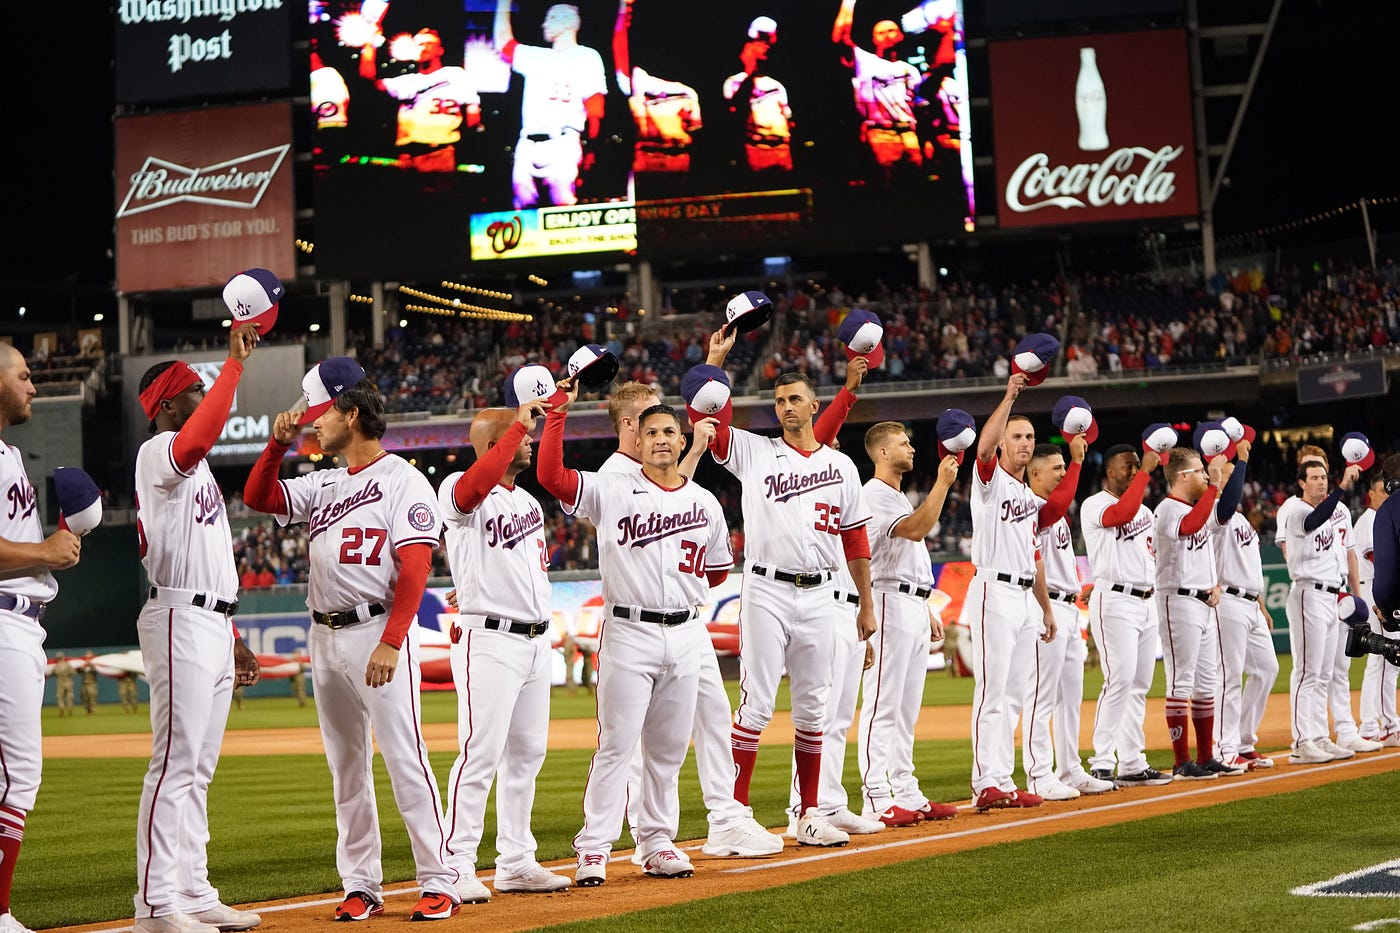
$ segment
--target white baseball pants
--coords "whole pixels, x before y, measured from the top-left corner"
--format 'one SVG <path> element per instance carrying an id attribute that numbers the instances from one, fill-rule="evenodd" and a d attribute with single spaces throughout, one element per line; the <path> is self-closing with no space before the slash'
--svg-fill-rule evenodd
<path id="1" fill-rule="evenodd" d="M 741 586 L 740 643 L 741 686 L 740 703 L 735 716 L 737 724 L 753 732 L 762 732 L 771 720 L 777 691 L 785 671 L 789 679 L 792 721 L 796 730 L 819 734 L 826 719 L 831 683 L 836 611 L 832 584 L 804 588 L 745 572 Z"/>
<path id="2" fill-rule="evenodd" d="M 1038 786 L 1056 777 L 1057 741 L 1067 725 L 1062 721 L 1061 695 L 1065 692 L 1066 657 L 1071 640 L 1081 640 L 1077 605 L 1051 600 L 1057 628 L 1055 639 L 1048 643 L 1035 640 L 1032 664 L 1027 672 L 1024 702 L 1013 704 L 1014 716 L 1023 715 L 1022 730 L 1022 763 L 1027 776 L 1027 789 L 1032 793 L 1039 793 Z M 1067 737 L 1077 763 L 1078 712 L 1076 703 L 1073 735 Z M 1082 653 L 1079 680 L 1082 695 Z"/>
<path id="3" fill-rule="evenodd" d="M 975 684 L 971 720 L 974 758 L 971 784 L 974 797 L 992 785 L 1009 792 L 1015 790 L 1014 782 L 1016 713 L 1024 702 L 1024 692 L 1030 668 L 1034 663 L 1034 644 L 1039 632 L 1039 609 L 1029 588 L 997 581 L 994 575 L 979 569 L 969 585 L 962 608 L 961 623 L 970 634 Z"/>
<path id="4" fill-rule="evenodd" d="M 0 769 L 0 800 L 5 807 L 27 813 L 34 808 L 42 772 L 42 731 L 41 720 L 47 660 L 43 650 L 46 633 L 42 626 L 25 615 L 0 609 L 0 751 L 3 755 L 3 765 Z"/>
<path id="5" fill-rule="evenodd" d="M 1215 726 L 1215 741 L 1221 758 L 1256 749 L 1257 731 L 1263 717 L 1268 696 L 1277 678 L 1279 666 L 1266 620 L 1257 601 L 1223 593 L 1216 611 L 1218 635 L 1223 663 L 1222 694 Z"/>
<path id="6" fill-rule="evenodd" d="M 1294 582 L 1290 587 L 1286 605 L 1293 668 L 1290 677 L 1290 725 L 1293 743 L 1328 738 L 1328 696 L 1340 624 L 1337 618 L 1335 594 L 1315 589 L 1311 584 Z"/>
<path id="7" fill-rule="evenodd" d="M 1220 648 L 1213 609 L 1204 602 L 1194 597 L 1165 593 L 1159 590 L 1156 597 L 1160 622 L 1167 697 L 1185 699 L 1210 699 L 1213 703 L 1221 685 L 1221 661 Z"/>
<path id="8" fill-rule="evenodd" d="M 832 663 L 832 687 L 828 702 L 827 719 L 822 728 L 823 736 L 818 794 L 818 810 L 824 814 L 831 814 L 848 807 L 848 794 L 842 781 L 849 731 L 855 719 L 855 713 L 861 689 L 861 678 L 867 644 L 859 640 L 856 628 L 857 606 L 838 601 L 835 612 L 836 622 Z M 800 818 L 801 799 L 797 776 L 796 757 L 793 753 L 788 814 L 790 819 Z"/>
<path id="9" fill-rule="evenodd" d="M 1400 669 L 1386 661 L 1379 655 L 1367 654 L 1360 698 L 1360 732 L 1365 737 L 1379 740 L 1392 733 L 1400 732 L 1400 717 L 1397 713 L 1397 673 Z M 1400 633 L 1386 633 L 1373 613 L 1369 620 L 1371 631 L 1392 639 L 1400 640 Z M 1368 606 L 1373 605 L 1370 583 L 1362 583 L 1360 594 Z"/>
<path id="10" fill-rule="evenodd" d="M 862 780 L 863 812 L 878 815 L 896 805 L 915 811 L 927 802 L 915 777 L 913 759 L 916 723 L 921 709 L 931 638 L 929 609 L 925 600 L 915 595 L 881 590 L 874 593 L 877 628 L 871 640 L 874 650 L 874 664 L 862 677 L 864 698 L 858 732 L 858 758 Z"/>
<path id="11" fill-rule="evenodd" d="M 1060 677 L 1060 688 L 1052 715 L 1053 739 L 1057 778 L 1064 783 L 1085 775 L 1085 770 L 1081 759 L 1079 746 L 1084 688 L 1084 673 L 1088 655 L 1087 645 L 1082 632 L 1078 605 L 1071 607 L 1074 611 L 1066 626 L 1068 635 Z M 1057 626 L 1061 622 L 1057 613 Z M 1057 631 L 1057 641 L 1061 634 Z"/>
<path id="12" fill-rule="evenodd" d="M 1109 590 L 1108 584 L 1097 584 L 1091 593 L 1089 605 L 1089 626 L 1099 652 L 1103 683 L 1096 707 L 1093 731 L 1094 752 L 1090 759 L 1090 769 L 1113 771 L 1116 765 L 1120 774 L 1135 773 L 1147 768 L 1145 731 L 1146 697 L 1153 678 L 1160 642 L 1155 601 Z"/>
<path id="13" fill-rule="evenodd" d="M 1357 737 L 1359 733 L 1355 716 L 1353 712 L 1350 676 L 1353 659 L 1345 654 L 1347 635 L 1345 622 L 1336 626 L 1337 632 L 1332 660 L 1332 667 L 1328 685 L 1328 704 L 1334 732 L 1339 743 Z"/>

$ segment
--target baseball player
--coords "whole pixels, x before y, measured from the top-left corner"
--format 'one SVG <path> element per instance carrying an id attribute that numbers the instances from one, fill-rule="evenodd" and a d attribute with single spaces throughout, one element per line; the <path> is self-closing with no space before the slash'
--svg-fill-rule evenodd
<path id="1" fill-rule="evenodd" d="M 1235 467 L 1218 501 L 1209 528 L 1215 536 L 1214 549 L 1221 595 L 1215 614 L 1221 653 L 1223 687 L 1215 731 L 1219 759 L 1227 766 L 1253 769 L 1273 767 L 1273 760 L 1257 751 L 1258 733 L 1268 696 L 1280 672 L 1263 597 L 1265 586 L 1258 535 L 1237 504 L 1242 493 L 1252 442 L 1241 438 L 1236 445 Z"/>
<path id="2" fill-rule="evenodd" d="M 1102 793 L 1114 790 L 1114 784 L 1091 777 L 1082 767 L 1078 747 L 1084 664 L 1087 653 L 1079 623 L 1078 599 L 1081 588 L 1067 513 L 1074 498 L 1088 444 L 1086 434 L 1077 434 L 1069 441 L 1070 461 L 1068 467 L 1060 447 L 1051 443 L 1035 445 L 1027 470 L 1028 485 L 1040 503 L 1036 521 L 1038 545 L 1045 571 L 1047 590 L 1056 619 L 1055 639 L 1035 644 L 1035 660 L 1027 686 L 1022 733 L 1022 753 L 1029 791 L 1047 800 L 1070 800 L 1084 793 Z"/>
<path id="3" fill-rule="evenodd" d="M 831 581 L 840 562 L 848 565 L 860 603 L 857 615 L 858 639 L 868 640 L 875 627 L 869 572 L 869 549 L 865 527 L 870 517 L 851 458 L 818 441 L 812 423 L 818 409 L 815 388 L 804 374 L 790 373 L 779 376 L 774 387 L 775 413 L 783 431 L 779 438 L 762 437 L 737 428 L 720 428 L 712 448 L 714 459 L 741 480 L 748 560 L 741 591 L 740 635 L 741 703 L 735 715 L 732 740 L 737 771 L 735 798 L 747 806 L 760 735 L 771 719 L 778 686 L 784 670 L 789 678 L 802 815 L 797 826 L 799 844 L 822 846 L 847 845 L 850 835 L 832 825 L 818 810 L 824 724 L 831 690 L 835 608 Z M 721 367 L 739 332 L 721 330 L 712 338 L 708 364 Z"/>
<path id="4" fill-rule="evenodd" d="M 734 799 L 734 762 L 729 733 L 732 710 L 711 640 L 708 651 L 701 651 L 698 695 L 692 728 L 697 774 L 706 808 L 710 833 L 701 851 L 713 856 L 757 857 L 776 854 L 783 848 L 782 839 L 767 830 L 752 818 L 752 810 Z M 654 386 L 632 380 L 614 388 L 608 399 L 609 417 L 618 436 L 618 447 L 599 468 L 600 473 L 635 474 L 643 464 L 637 459 L 639 418 L 642 412 L 661 403 L 661 395 Z M 639 742 L 629 762 L 627 782 L 627 822 L 634 830 L 647 822 L 639 808 L 653 805 L 648 796 L 649 785 L 643 780 L 646 752 Z M 714 425 L 696 426 L 697 435 L 679 466 L 680 474 L 691 480 L 714 432 Z M 642 852 L 639 847 L 633 855 L 634 864 L 643 865 Z M 652 810 L 652 823 L 661 818 L 660 812 Z M 569 505 L 561 504 L 565 512 L 573 513 Z"/>
<path id="5" fill-rule="evenodd" d="M 786 86 L 763 71 L 769 52 L 777 40 L 777 24 L 771 17 L 759 16 L 750 23 L 747 40 L 740 52 L 741 71 L 725 79 L 722 86 L 723 97 L 729 104 L 729 112 L 742 126 L 746 166 L 752 172 L 793 171 L 791 139 L 794 121 Z"/>
<path id="6" fill-rule="evenodd" d="M 494 41 L 499 52 L 524 79 L 520 133 L 515 147 L 512 180 L 515 209 L 538 206 L 543 188 L 551 205 L 577 204 L 577 188 L 584 155 L 584 141 L 597 138 L 607 90 L 607 80 L 601 56 L 594 49 L 577 44 L 581 20 L 577 5 L 558 3 L 549 7 L 542 23 L 543 34 L 549 48 L 525 45 L 514 39 L 510 19 L 512 0 L 498 0 L 494 24 Z"/>
<path id="7" fill-rule="evenodd" d="M 1152 472 L 1161 461 L 1156 451 L 1146 448 L 1140 458 L 1135 448 L 1122 444 L 1110 447 L 1104 455 L 1104 489 L 1087 498 L 1080 506 L 1081 531 L 1095 582 L 1089 600 L 1089 627 L 1099 653 L 1104 682 L 1096 704 L 1093 734 L 1094 753 L 1090 760 L 1092 778 L 1115 782 L 1118 787 L 1164 785 L 1173 779 L 1150 767 L 1145 756 L 1146 696 L 1154 676 L 1159 642 L 1156 607 L 1153 599 L 1157 561 L 1153 544 L 1153 514 L 1142 502 Z"/>
<path id="8" fill-rule="evenodd" d="M 134 898 L 136 929 L 145 933 L 180 933 L 191 930 L 247 930 L 259 924 L 259 915 L 226 907 L 207 877 L 208 787 L 215 772 L 234 688 L 258 682 L 259 662 L 238 635 L 233 619 L 238 607 L 238 581 L 223 495 L 205 459 L 224 429 L 246 361 L 259 339 L 254 323 L 231 327 L 229 356 L 207 394 L 202 378 L 186 362 L 171 361 L 154 364 L 141 378 L 139 401 L 153 436 L 138 450 L 135 471 L 137 529 L 143 565 L 151 586 L 137 623 L 152 725 L 152 753 L 142 790 L 136 833 L 137 892 Z"/>
<path id="9" fill-rule="evenodd" d="M 1376 573 L 1372 580 L 1372 590 L 1375 600 L 1373 613 L 1386 629 L 1400 624 L 1400 523 L 1395 515 L 1400 508 L 1400 497 L 1392 496 L 1400 486 L 1400 454 L 1392 454 L 1383 461 L 1382 473 L 1388 498 L 1377 508 L 1372 531 L 1373 557 Z"/>
<path id="10" fill-rule="evenodd" d="M 1220 599 L 1215 556 L 1207 524 L 1222 489 L 1234 469 L 1225 454 L 1216 454 L 1206 466 L 1197 451 L 1179 446 L 1171 451 L 1163 470 L 1169 493 L 1154 510 L 1154 534 L 1157 548 L 1156 595 L 1166 678 L 1166 718 L 1174 755 L 1173 777 L 1177 780 L 1214 779 L 1225 773 L 1243 773 L 1244 768 L 1227 767 L 1213 757 L 1215 698 L 1221 686 L 1221 657 L 1214 611 Z M 1191 759 L 1187 716 L 1196 733 L 1197 758 Z M 1238 504 L 1226 503 L 1231 510 Z"/>
<path id="11" fill-rule="evenodd" d="M 458 872 L 447 864 L 442 806 L 421 730 L 419 636 L 415 617 L 431 567 L 431 553 L 440 537 L 432 487 L 418 470 L 381 446 L 385 429 L 383 397 L 351 359 L 337 356 L 318 364 L 302 382 L 309 406 L 305 414 L 282 412 L 274 419 L 273 434 L 245 484 L 244 499 L 249 508 L 275 515 L 280 525 L 307 522 L 310 566 L 307 601 L 312 621 L 309 646 L 319 725 L 332 776 L 338 828 L 337 863 L 345 897 L 334 913 L 337 920 L 360 921 L 383 912 L 381 844 L 371 762 L 377 744 L 392 782 L 396 806 L 407 828 L 422 894 L 411 915 L 414 920 L 446 920 L 459 910 Z M 312 421 L 320 448 L 344 458 L 347 466 L 278 480 L 278 468 L 305 422 Z"/>
<path id="12" fill-rule="evenodd" d="M 458 696 L 458 754 L 450 773 L 448 862 L 462 875 L 455 888 L 464 903 L 485 902 L 491 894 L 474 874 L 488 797 L 495 781 L 497 822 L 495 888 L 502 892 L 553 892 L 569 887 L 569 879 L 543 868 L 535 858 L 536 844 L 530 828 L 536 780 L 547 750 L 551 677 L 551 595 L 542 508 L 533 496 L 516 485 L 516 477 L 530 466 L 532 451 L 530 434 L 544 410 L 544 402 L 530 402 L 517 410 L 495 408 L 479 411 L 471 422 L 471 441 L 478 458 L 469 470 L 448 475 L 439 487 L 439 512 L 444 518 L 447 551 L 460 610 L 451 632 L 450 658 Z"/>
<path id="13" fill-rule="evenodd" d="M 860 132 L 861 141 L 869 150 L 886 184 L 890 181 L 895 167 L 902 164 L 918 168 L 923 160 L 916 129 L 915 108 L 927 105 L 916 95 L 923 78 L 915 66 L 898 58 L 896 48 L 905 38 L 898 24 L 890 20 L 880 20 L 872 28 L 873 53 L 856 45 L 851 34 L 856 0 L 842 0 L 833 28 L 832 42 L 843 48 L 842 63 L 851 70 L 856 108 L 862 120 Z"/>
<path id="14" fill-rule="evenodd" d="M 418 52 L 417 71 L 384 78 L 378 76 L 375 44 L 364 44 L 359 57 L 359 75 L 399 101 L 395 144 L 398 149 L 400 163 L 423 172 L 455 172 L 457 168 L 455 145 L 460 139 L 463 125 L 474 127 L 480 123 L 480 98 L 465 69 L 459 66 L 443 64 L 444 48 L 438 31 L 423 27 L 412 37 Z"/>
<path id="15" fill-rule="evenodd" d="M 679 818 L 677 779 L 689 745 L 689 732 L 674 725 L 693 723 L 702 656 L 713 648 L 698 609 L 710 588 L 724 581 L 733 563 L 722 509 L 713 495 L 679 473 L 679 459 L 686 445 L 680 417 L 667 405 L 652 406 L 640 415 L 635 453 L 643 462 L 640 470 L 611 473 L 575 471 L 564 467 L 563 438 L 567 411 L 579 388 L 566 380 L 568 398 L 550 411 L 540 449 L 539 479 L 545 490 L 608 533 L 599 535 L 599 557 L 606 613 L 600 638 L 598 691 L 599 741 L 584 794 L 585 823 L 573 841 L 579 859 L 574 883 L 591 887 L 605 882 L 607 857 L 620 832 L 625 806 L 624 770 L 640 738 L 645 755 L 644 783 L 647 806 L 641 807 L 633 831 L 645 875 L 688 878 L 694 870 L 673 844 Z"/>
<path id="16" fill-rule="evenodd" d="M 9 507 L 0 510 L 0 754 L 5 765 L 0 770 L 0 933 L 32 933 L 10 913 L 11 889 L 28 813 L 34 807 L 42 771 L 41 721 L 46 663 L 42 618 L 59 590 L 53 571 L 71 568 L 79 562 L 81 546 L 79 537 L 63 527 L 45 538 L 36 493 L 27 476 L 21 450 L 0 440 L 0 488 Z M 35 390 L 25 357 L 10 344 L 0 343 L 0 430 L 29 422 Z"/>
<path id="17" fill-rule="evenodd" d="M 956 806 L 931 802 L 920 789 L 913 763 L 915 726 L 921 708 L 930 640 L 943 637 L 942 621 L 929 613 L 927 601 L 935 583 L 924 542 L 939 520 L 949 490 L 957 479 L 958 458 L 951 453 L 941 458 L 932 490 L 916 510 L 902 491 L 903 477 L 913 468 L 915 451 L 904 425 L 886 420 L 867 429 L 863 445 L 874 466 L 874 476 L 862 487 L 872 515 L 871 574 L 877 629 L 871 639 L 873 661 L 862 677 L 863 702 L 858 733 L 858 760 L 862 778 L 863 818 L 889 826 L 906 826 L 927 819 L 947 819 L 956 815 Z"/>
<path id="18" fill-rule="evenodd" d="M 1329 495 L 1327 468 L 1322 460 L 1308 459 L 1299 466 L 1297 504 L 1280 506 L 1278 518 L 1284 535 L 1284 551 L 1291 582 L 1287 603 L 1291 655 L 1294 660 L 1290 681 L 1290 724 L 1293 746 L 1288 760 L 1297 765 L 1348 759 L 1357 753 L 1330 740 L 1327 720 L 1328 688 L 1332 675 L 1339 627 L 1336 618 L 1337 595 L 1342 592 L 1341 551 L 1347 547 L 1334 521 L 1342 492 L 1351 488 L 1360 473 L 1358 465 L 1348 465 L 1338 486 Z"/>
<path id="19" fill-rule="evenodd" d="M 613 53 L 616 82 L 621 92 L 627 96 L 637 133 L 635 145 L 633 170 L 637 172 L 689 172 L 693 134 L 702 128 L 700 101 L 695 88 L 679 82 L 658 77 L 631 63 L 629 37 L 633 0 L 621 0 L 614 32 Z"/>
<path id="20" fill-rule="evenodd" d="M 1400 747 L 1400 717 L 1396 710 L 1397 668 L 1378 655 L 1367 654 L 1360 699 L 1360 735 L 1385 747 Z M 1371 480 L 1368 490 L 1366 508 L 1355 521 L 1354 538 L 1358 560 L 1359 594 L 1369 605 L 1373 605 L 1372 582 L 1375 576 L 1374 549 L 1374 522 L 1377 510 L 1389 498 L 1384 473 L 1379 473 Z M 1371 626 L 1373 631 L 1386 637 L 1400 637 L 1400 634 L 1386 632 L 1373 616 Z"/>

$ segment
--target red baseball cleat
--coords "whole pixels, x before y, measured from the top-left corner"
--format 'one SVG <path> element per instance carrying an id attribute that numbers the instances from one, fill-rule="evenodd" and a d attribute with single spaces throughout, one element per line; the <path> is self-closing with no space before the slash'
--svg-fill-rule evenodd
<path id="1" fill-rule="evenodd" d="M 995 786 L 991 786 L 978 793 L 975 802 L 975 809 L 983 813 L 989 809 L 1009 806 L 1013 795 Z"/>

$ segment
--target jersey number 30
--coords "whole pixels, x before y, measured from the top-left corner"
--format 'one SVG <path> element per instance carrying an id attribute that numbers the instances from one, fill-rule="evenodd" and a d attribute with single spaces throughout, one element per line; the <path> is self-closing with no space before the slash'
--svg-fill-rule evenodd
<path id="1" fill-rule="evenodd" d="M 705 569 L 706 547 L 687 540 L 682 540 L 680 544 L 683 552 L 681 561 L 678 568 L 680 572 L 701 577 L 705 577 Z"/>
<path id="2" fill-rule="evenodd" d="M 343 529 L 339 563 L 344 564 L 359 564 L 378 566 L 381 562 L 381 553 L 388 536 L 387 529 L 348 527 Z"/>

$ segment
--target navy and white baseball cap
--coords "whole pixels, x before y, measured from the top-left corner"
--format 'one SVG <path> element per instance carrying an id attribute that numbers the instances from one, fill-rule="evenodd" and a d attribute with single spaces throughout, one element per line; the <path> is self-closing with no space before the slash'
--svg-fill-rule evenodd
<path id="1" fill-rule="evenodd" d="M 1022 373 L 1026 375 L 1028 386 L 1038 386 L 1051 374 L 1051 364 L 1060 351 L 1060 342 L 1052 335 L 1045 333 L 1028 334 L 1016 346 L 1011 363 L 1013 373 Z"/>
<path id="2" fill-rule="evenodd" d="M 771 319 L 774 309 L 771 301 L 762 291 L 750 290 L 733 297 L 726 305 L 726 324 L 724 330 L 726 335 L 736 329 L 742 334 L 758 329 Z"/>
<path id="3" fill-rule="evenodd" d="M 1350 432 L 1343 436 L 1340 447 L 1343 459 L 1348 464 L 1357 464 L 1362 471 L 1372 468 L 1375 461 L 1375 453 L 1367 437 L 1359 432 Z"/>
<path id="4" fill-rule="evenodd" d="M 58 526 L 80 536 L 84 535 L 101 523 L 103 512 L 100 491 L 91 476 L 82 469 L 75 467 L 60 467 L 55 469 L 53 476 L 54 489 L 60 512 Z"/>
<path id="5" fill-rule="evenodd" d="M 1338 596 L 1337 616 L 1339 621 L 1345 624 L 1352 625 L 1367 624 L 1372 614 L 1366 603 L 1361 597 L 1348 593 L 1343 593 Z"/>
<path id="6" fill-rule="evenodd" d="M 303 400 L 307 406 L 300 423 L 304 425 L 314 421 L 329 409 L 343 392 L 365 379 L 367 374 L 353 358 L 342 356 L 329 358 L 315 365 L 304 377 L 302 383 Z"/>
<path id="7" fill-rule="evenodd" d="M 1220 425 L 1229 435 L 1232 441 L 1237 443 L 1242 440 L 1246 440 L 1253 444 L 1257 433 L 1253 427 L 1243 424 L 1236 417 L 1230 416 L 1220 420 Z"/>
<path id="8" fill-rule="evenodd" d="M 1099 431 L 1090 406 L 1083 398 L 1075 396 L 1063 396 L 1055 405 L 1052 412 L 1052 421 L 1060 431 L 1065 440 L 1069 441 L 1082 434 L 1086 436 L 1086 441 L 1091 444 L 1097 440 Z"/>
<path id="9" fill-rule="evenodd" d="M 551 407 L 560 403 L 566 398 L 566 394 L 558 388 L 553 374 L 544 365 L 530 364 L 518 368 L 506 379 L 503 389 L 504 402 L 507 407 L 517 409 L 522 405 L 541 400 L 547 401 Z"/>
<path id="10" fill-rule="evenodd" d="M 1145 452 L 1150 451 L 1162 455 L 1177 445 L 1179 438 L 1178 431 L 1169 423 L 1153 423 L 1142 432 L 1142 445 Z"/>
<path id="11" fill-rule="evenodd" d="M 771 16 L 761 15 L 752 20 L 747 31 L 748 38 L 752 40 L 763 40 L 772 43 L 776 40 L 777 23 Z"/>
<path id="12" fill-rule="evenodd" d="M 254 324 L 259 334 L 264 335 L 270 331 L 276 322 L 280 301 L 285 294 L 285 288 L 278 278 L 267 269 L 253 268 L 234 275 L 225 285 L 222 295 L 235 326 L 247 323 Z"/>
<path id="13" fill-rule="evenodd" d="M 613 381 L 619 370 L 619 361 L 611 351 L 600 345 L 590 343 L 579 347 L 570 357 L 567 364 L 568 375 L 583 387 L 593 391 Z"/>
<path id="14" fill-rule="evenodd" d="M 860 356 L 866 359 L 870 368 L 877 368 L 883 364 L 885 356 L 882 344 L 883 326 L 878 316 L 873 312 L 862 309 L 854 309 L 845 316 L 838 328 L 838 337 L 846 346 L 846 354 L 849 360 Z"/>
<path id="15" fill-rule="evenodd" d="M 963 462 L 965 452 L 976 440 L 976 428 L 974 419 L 967 411 L 951 408 L 945 410 L 938 418 L 936 426 L 938 456 L 940 460 L 950 454 L 956 457 L 959 464 Z"/>
<path id="16" fill-rule="evenodd" d="M 697 364 L 689 369 L 682 378 L 680 390 L 689 417 L 692 424 L 706 418 L 715 418 L 724 426 L 732 421 L 731 383 L 724 369 L 707 364 Z"/>
<path id="17" fill-rule="evenodd" d="M 1235 459 L 1235 444 L 1224 427 L 1217 420 L 1198 423 L 1193 434 L 1193 445 L 1204 461 L 1208 462 L 1222 453 L 1229 459 Z"/>

